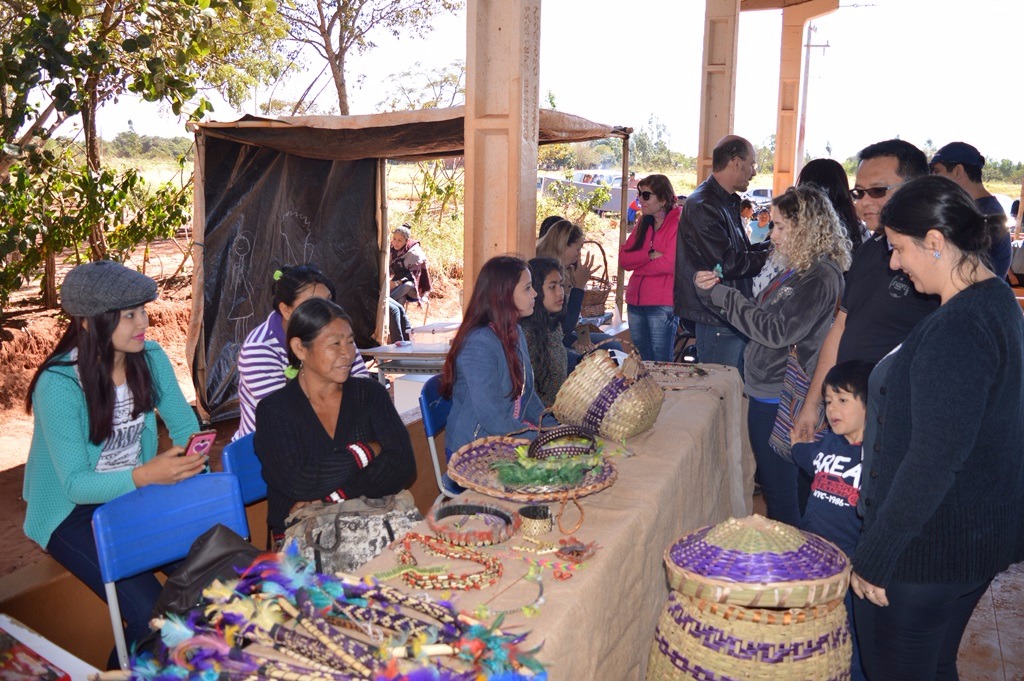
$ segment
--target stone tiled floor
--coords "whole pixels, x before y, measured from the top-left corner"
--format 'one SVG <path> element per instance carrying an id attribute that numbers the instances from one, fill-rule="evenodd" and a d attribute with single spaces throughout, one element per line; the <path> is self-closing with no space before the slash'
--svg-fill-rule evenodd
<path id="1" fill-rule="evenodd" d="M 1020 563 L 996 577 L 976 609 L 963 638 L 958 657 L 958 668 L 961 681 L 1024 681 L 1024 563 Z M 761 496 L 754 496 L 754 512 L 765 515 L 766 511 Z"/>
<path id="2" fill-rule="evenodd" d="M 989 590 L 983 597 L 973 615 L 961 644 L 958 661 L 959 674 L 962 681 L 1024 681 L 1024 562 L 1011 567 L 1008 571 L 996 577 Z"/>

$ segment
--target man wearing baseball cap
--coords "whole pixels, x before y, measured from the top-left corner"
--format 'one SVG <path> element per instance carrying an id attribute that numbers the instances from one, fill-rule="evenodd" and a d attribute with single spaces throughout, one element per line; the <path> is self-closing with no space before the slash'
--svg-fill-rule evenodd
<path id="1" fill-rule="evenodd" d="M 1006 214 L 998 200 L 982 185 L 982 169 L 985 164 L 985 159 L 975 147 L 963 142 L 951 142 L 938 150 L 931 159 L 929 166 L 932 174 L 949 178 L 962 187 L 971 197 L 982 214 Z M 1009 269 L 1012 255 L 1011 238 L 1008 231 L 989 249 L 990 267 L 999 278 L 1005 278 Z"/>

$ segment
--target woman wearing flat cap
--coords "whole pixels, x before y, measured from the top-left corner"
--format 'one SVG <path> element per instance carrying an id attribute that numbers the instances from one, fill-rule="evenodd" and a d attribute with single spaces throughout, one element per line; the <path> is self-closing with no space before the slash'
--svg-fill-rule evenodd
<path id="1" fill-rule="evenodd" d="M 94 510 L 101 504 L 140 487 L 152 484 L 171 484 L 200 473 L 206 464 L 206 455 L 178 456 L 199 423 L 178 386 L 170 361 L 157 343 L 145 339 L 148 320 L 144 305 L 157 297 L 157 285 L 152 279 L 112 261 L 99 261 L 76 266 L 66 276 L 61 289 L 61 306 L 72 320 L 58 343 L 33 376 L 26 398 L 26 410 L 34 415 L 34 430 L 25 471 L 23 496 L 27 503 L 24 532 L 105 601 L 91 523 Z M 116 583 L 128 644 L 149 633 L 148 619 L 162 587 L 152 573 L 148 572 Z M 158 454 L 155 410 L 159 411 L 175 445 Z M 110 658 L 116 667 L 116 652 Z"/>

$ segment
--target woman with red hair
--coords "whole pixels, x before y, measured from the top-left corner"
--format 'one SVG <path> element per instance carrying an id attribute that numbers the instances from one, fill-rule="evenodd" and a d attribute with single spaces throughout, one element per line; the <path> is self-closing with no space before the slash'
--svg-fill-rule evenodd
<path id="1" fill-rule="evenodd" d="M 453 402 L 446 428 L 446 449 L 448 455 L 477 438 L 503 435 L 539 424 L 544 407 L 534 388 L 534 380 L 525 337 L 518 323 L 520 318 L 533 314 L 536 295 L 527 263 L 518 257 L 498 255 L 485 263 L 478 277 L 462 323 L 448 353 L 441 376 L 441 394 Z M 528 430 L 520 436 L 533 439 L 537 432 Z M 445 477 L 445 485 L 454 484 Z"/>

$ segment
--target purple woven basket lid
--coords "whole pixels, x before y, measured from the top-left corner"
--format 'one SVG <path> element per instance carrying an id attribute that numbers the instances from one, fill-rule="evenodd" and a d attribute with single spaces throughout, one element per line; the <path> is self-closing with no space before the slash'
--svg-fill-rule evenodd
<path id="1" fill-rule="evenodd" d="M 849 560 L 838 547 L 817 535 L 755 515 L 741 519 L 730 519 L 717 525 L 703 528 L 676 542 L 666 551 L 666 563 L 673 588 L 684 593 L 711 600 L 769 607 L 786 605 L 801 607 L 832 598 L 844 592 L 849 573 Z M 704 585 L 711 585 L 719 589 L 717 597 Z M 770 591 L 787 594 L 768 597 Z"/>
<path id="2" fill-rule="evenodd" d="M 669 555 L 673 563 L 692 572 L 710 577 L 723 578 L 738 582 L 783 582 L 829 578 L 841 572 L 847 565 L 846 557 L 836 554 L 835 546 L 813 534 L 803 533 L 806 540 L 795 550 L 777 553 L 770 550 L 751 552 L 723 548 L 707 541 L 707 534 L 713 528 L 709 527 L 698 531 L 673 545 Z"/>

